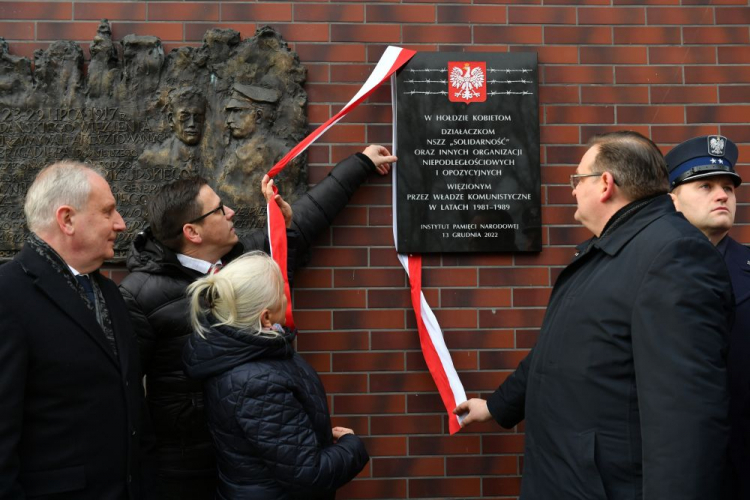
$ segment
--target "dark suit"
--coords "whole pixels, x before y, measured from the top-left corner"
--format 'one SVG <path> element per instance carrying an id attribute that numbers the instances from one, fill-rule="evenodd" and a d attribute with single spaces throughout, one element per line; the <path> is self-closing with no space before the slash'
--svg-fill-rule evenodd
<path id="1" fill-rule="evenodd" d="M 750 249 L 728 237 L 719 243 L 718 248 L 723 254 L 729 271 L 735 297 L 735 323 L 730 333 L 729 342 L 728 367 L 730 396 L 730 424 L 731 428 L 729 452 L 732 475 L 731 487 L 732 495 L 728 498 L 737 499 L 750 499 L 750 427 Z"/>
<path id="2" fill-rule="evenodd" d="M 0 413 L 0 500 L 36 498 L 52 500 L 133 500 L 143 498 L 140 471 L 141 391 L 138 378 L 137 347 L 127 309 L 115 284 L 96 272 L 91 275 L 101 290 L 110 317 L 118 352 L 116 357 L 93 312 L 83 298 L 54 265 L 27 243 L 14 260 L 0 267 L 0 397 L 3 409 Z"/>

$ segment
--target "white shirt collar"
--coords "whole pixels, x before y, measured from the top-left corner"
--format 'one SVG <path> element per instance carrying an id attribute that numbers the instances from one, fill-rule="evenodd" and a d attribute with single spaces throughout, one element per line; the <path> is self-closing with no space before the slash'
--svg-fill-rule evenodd
<path id="1" fill-rule="evenodd" d="M 204 274 L 207 274 L 214 264 L 204 260 L 199 259 L 186 255 L 180 253 L 176 253 L 176 257 L 182 266 L 192 269 Z M 221 260 L 217 261 L 221 263 Z"/>

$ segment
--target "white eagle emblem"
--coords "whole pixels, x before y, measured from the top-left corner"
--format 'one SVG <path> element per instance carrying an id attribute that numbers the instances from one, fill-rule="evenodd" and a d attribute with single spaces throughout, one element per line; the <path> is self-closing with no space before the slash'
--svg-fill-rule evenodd
<path id="1" fill-rule="evenodd" d="M 721 136 L 710 136 L 709 139 L 709 153 L 714 156 L 723 156 L 725 148 L 726 140 Z"/>
<path id="2" fill-rule="evenodd" d="M 458 67 L 453 67 L 450 77 L 451 86 L 459 91 L 454 93 L 454 96 L 465 100 L 471 100 L 481 96 L 481 93 L 475 90 L 484 86 L 485 78 L 484 73 L 480 67 L 474 67 L 473 70 L 467 62 L 464 66 L 464 72 Z"/>

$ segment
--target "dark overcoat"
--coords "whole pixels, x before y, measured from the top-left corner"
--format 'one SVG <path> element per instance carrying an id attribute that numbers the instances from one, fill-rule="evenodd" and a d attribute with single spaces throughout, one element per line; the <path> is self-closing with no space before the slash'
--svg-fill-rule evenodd
<path id="1" fill-rule="evenodd" d="M 525 418 L 525 449 L 521 499 L 529 500 L 719 499 L 728 438 L 728 402 L 726 360 L 727 337 L 733 312 L 733 299 L 728 274 L 719 251 L 675 209 L 668 195 L 657 196 L 628 219 L 581 246 L 573 261 L 562 271 L 554 287 L 536 346 L 487 402 L 491 413 L 502 426 L 511 427 Z"/>
<path id="2" fill-rule="evenodd" d="M 727 236 L 724 250 L 724 256 L 730 275 L 735 296 L 735 323 L 730 333 L 728 362 L 730 399 L 730 423 L 731 429 L 729 450 L 730 454 L 731 493 L 730 499 L 750 499 L 750 249 Z M 723 245 L 719 244 L 720 251 Z"/>
<path id="3" fill-rule="evenodd" d="M 142 402 L 139 378 L 137 343 L 127 309 L 116 285 L 98 273 L 93 273 L 106 302 L 114 332 L 118 353 L 116 357 L 92 311 L 84 300 L 50 264 L 46 259 L 27 244 L 14 260 L 0 267 L 0 459 L 0 499 L 32 498 L 50 500 L 133 500 L 145 498 L 139 469 L 143 463 L 139 451 Z"/>

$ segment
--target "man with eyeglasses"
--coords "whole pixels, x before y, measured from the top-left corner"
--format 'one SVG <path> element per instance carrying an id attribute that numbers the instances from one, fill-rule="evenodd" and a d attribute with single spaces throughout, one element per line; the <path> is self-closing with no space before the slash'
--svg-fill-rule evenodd
<path id="1" fill-rule="evenodd" d="M 666 162 L 655 144 L 638 133 L 625 131 L 593 137 L 571 181 L 577 205 L 575 217 L 595 236 L 579 245 L 571 263 L 562 271 L 555 283 L 536 346 L 487 400 L 476 398 L 459 405 L 454 413 L 466 415 L 462 425 L 493 419 L 508 429 L 525 420 L 525 446 L 521 500 L 642 499 L 704 500 L 720 498 L 728 435 L 728 403 L 726 361 L 727 336 L 733 312 L 732 292 L 726 267 L 712 244 L 676 211 L 668 194 L 669 182 Z"/>
<path id="2" fill-rule="evenodd" d="M 730 400 L 729 413 L 730 423 L 729 460 L 726 500 L 744 500 L 750 498 L 750 394 L 750 249 L 731 238 L 728 234 L 734 223 L 736 210 L 736 191 L 742 181 L 734 168 L 738 158 L 738 148 L 731 140 L 719 135 L 692 138 L 674 147 L 665 157 L 669 171 L 671 196 L 677 209 L 713 243 L 723 256 L 729 271 L 735 298 L 735 321 L 729 336 L 728 367 Z"/>
<path id="3" fill-rule="evenodd" d="M 254 250 L 269 250 L 265 229 L 259 229 L 241 242 L 233 227 L 234 209 L 224 204 L 205 178 L 195 177 L 166 184 L 150 200 L 147 208 L 149 227 L 135 238 L 128 255 L 127 265 L 130 273 L 123 281 L 120 288 L 130 311 L 139 342 L 141 361 L 146 378 L 146 394 L 157 440 L 159 499 L 212 500 L 215 494 L 217 472 L 213 448 L 204 413 L 201 381 L 188 379 L 183 371 L 182 350 L 192 332 L 186 288 L 199 277 L 216 270 L 241 254 Z M 262 189 L 267 201 L 274 200 L 282 209 L 288 227 L 289 257 L 288 272 L 290 280 L 313 242 L 346 205 L 353 194 L 373 170 L 385 176 L 395 158 L 382 146 L 372 145 L 338 164 L 325 179 L 298 199 L 291 207 L 272 191 L 272 184 L 266 177 L 262 182 Z"/>

